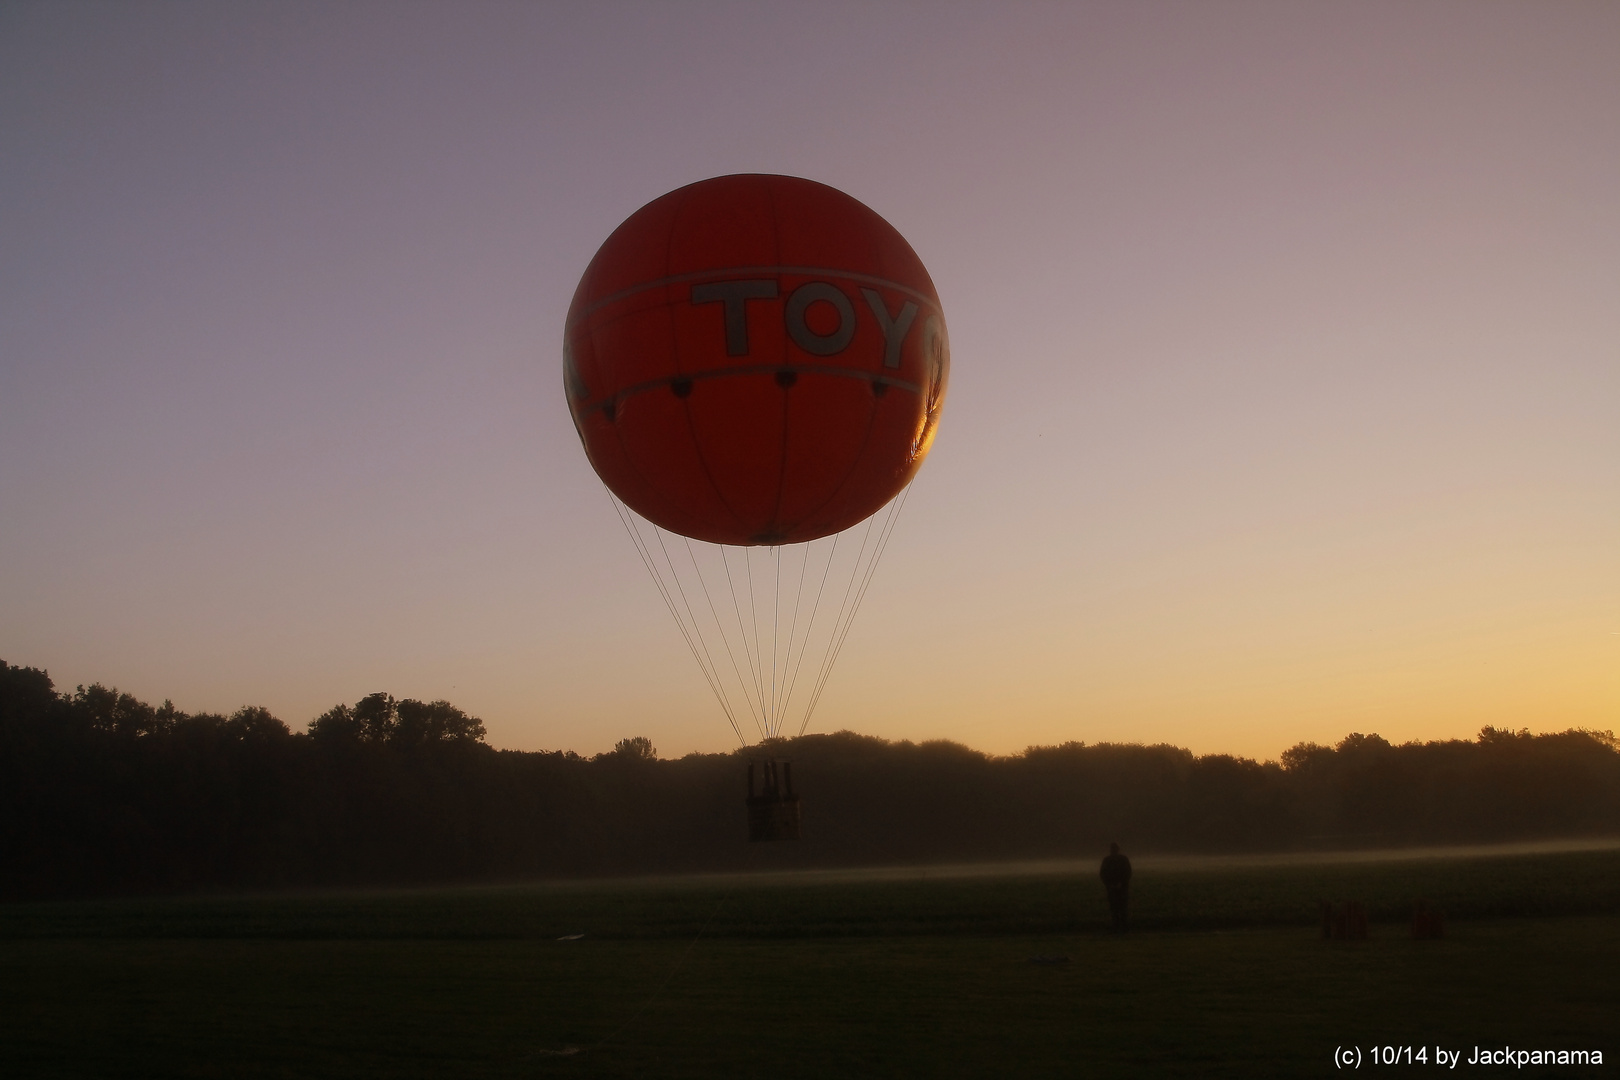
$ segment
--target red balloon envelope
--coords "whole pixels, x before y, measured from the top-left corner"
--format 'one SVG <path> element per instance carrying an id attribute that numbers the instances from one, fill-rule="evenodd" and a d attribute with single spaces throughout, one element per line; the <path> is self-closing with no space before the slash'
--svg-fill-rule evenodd
<path id="1" fill-rule="evenodd" d="M 565 387 L 573 418 L 593 468 L 616 495 L 643 516 L 670 531 L 715 543 L 740 545 L 802 543 L 846 529 L 877 511 L 911 480 L 931 446 L 946 388 L 949 351 L 938 295 L 920 260 L 896 230 L 868 207 L 833 188 L 799 177 L 751 174 L 713 178 L 668 193 L 637 211 L 608 238 L 585 271 L 568 312 L 564 349 Z"/>

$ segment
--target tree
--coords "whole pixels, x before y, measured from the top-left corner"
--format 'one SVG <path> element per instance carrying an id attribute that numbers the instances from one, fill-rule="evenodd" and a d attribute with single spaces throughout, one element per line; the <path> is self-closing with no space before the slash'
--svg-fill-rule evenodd
<path id="1" fill-rule="evenodd" d="M 93 730 L 130 737 L 143 737 L 167 731 L 173 718 L 172 708 L 160 717 L 159 711 L 129 694 L 110 689 L 96 683 L 87 688 L 80 684 L 66 702 L 68 710 Z"/>
<path id="2" fill-rule="evenodd" d="M 361 738 L 369 742 L 379 743 L 389 741 L 397 729 L 398 715 L 396 702 L 388 693 L 376 692 L 364 698 L 353 707 L 353 715 L 360 727 Z"/>
<path id="3" fill-rule="evenodd" d="M 650 739 L 644 736 L 637 736 L 620 739 L 615 745 L 612 755 L 628 760 L 643 761 L 657 761 L 657 752 Z"/>
<path id="4" fill-rule="evenodd" d="M 46 671 L 11 665 L 0 659 L 0 728 L 36 723 L 51 713 L 58 700 L 52 681 Z"/>
<path id="5" fill-rule="evenodd" d="M 348 705 L 338 704 L 309 723 L 308 733 L 311 737 L 323 742 L 341 742 L 358 741 L 362 736 L 362 724 L 356 718 L 352 709 Z"/>
<path id="6" fill-rule="evenodd" d="M 360 741 L 372 743 L 384 743 L 390 741 L 398 725 L 398 705 L 388 693 L 378 692 L 367 696 L 353 706 L 337 705 L 310 723 L 309 735 L 325 741 Z"/>
<path id="7" fill-rule="evenodd" d="M 226 732 L 234 738 L 244 741 L 269 741 L 288 737 L 291 733 L 287 725 L 262 707 L 244 706 L 236 711 L 223 725 Z"/>
<path id="8" fill-rule="evenodd" d="M 427 703 L 409 699 L 397 702 L 396 713 L 397 720 L 393 733 L 393 741 L 409 744 L 445 742 L 482 742 L 486 732 L 481 720 L 468 715 L 443 699 Z"/>

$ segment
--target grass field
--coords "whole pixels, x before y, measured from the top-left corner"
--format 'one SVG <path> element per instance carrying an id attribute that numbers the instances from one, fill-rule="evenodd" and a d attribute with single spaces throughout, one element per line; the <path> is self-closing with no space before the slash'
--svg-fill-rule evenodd
<path id="1" fill-rule="evenodd" d="M 1460 1050 L 1465 1064 L 1475 1046 L 1603 1050 L 1605 1067 L 1557 1075 L 1606 1075 L 1620 1043 L 1620 852 L 1609 850 L 1505 857 L 1269 866 L 1209 864 L 1179 869 L 1143 863 L 1133 887 L 1134 933 L 1121 939 L 1104 933 L 1105 910 L 1095 878 L 1055 873 L 862 876 L 785 875 L 382 893 L 14 905 L 0 909 L 0 1072 L 7 1076 L 299 1077 L 562 1076 L 842 1076 L 1313 1075 L 1331 1072 L 1335 1047 L 1408 1046 Z M 1315 926 L 1321 898 L 1363 900 L 1375 919 L 1368 942 L 1323 942 Z M 1404 921 L 1419 894 L 1448 911 L 1446 940 L 1410 941 Z"/>

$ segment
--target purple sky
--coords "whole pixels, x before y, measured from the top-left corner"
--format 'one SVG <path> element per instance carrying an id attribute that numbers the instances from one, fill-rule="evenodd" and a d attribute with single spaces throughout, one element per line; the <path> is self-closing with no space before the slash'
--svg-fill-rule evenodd
<path id="1" fill-rule="evenodd" d="M 48 669 L 61 687 L 97 680 L 195 712 L 262 703 L 297 728 L 330 705 L 375 691 L 452 701 L 485 718 L 496 746 L 596 751 L 643 733 L 666 755 L 736 745 L 581 452 L 561 397 L 561 320 L 578 276 L 609 231 L 648 199 L 698 178 L 739 171 L 792 172 L 843 188 L 906 235 L 934 276 L 952 330 L 953 380 L 940 433 L 814 723 L 897 738 L 949 737 L 996 753 L 1071 739 L 1160 741 L 1271 758 L 1296 741 L 1374 730 L 1394 740 L 1469 736 L 1483 725 L 1620 727 L 1620 5 L 1600 3 L 1117 4 L 55 4 L 0 5 L 0 658 Z"/>

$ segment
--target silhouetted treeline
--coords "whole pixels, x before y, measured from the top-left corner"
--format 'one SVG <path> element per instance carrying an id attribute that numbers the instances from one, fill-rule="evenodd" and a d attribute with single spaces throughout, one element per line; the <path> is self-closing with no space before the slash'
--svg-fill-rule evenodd
<path id="1" fill-rule="evenodd" d="M 1485 728 L 1478 739 L 1392 745 L 1375 735 L 1350 735 L 1333 748 L 1301 743 L 1276 764 L 1157 746 L 1071 743 L 995 758 L 949 742 L 895 743 L 845 732 L 783 741 L 772 752 L 793 762 L 794 786 L 804 801 L 803 841 L 747 845 L 743 802 L 748 752 L 660 760 L 645 738 L 625 739 L 608 755 L 499 751 L 485 745 L 483 724 L 446 702 L 425 703 L 377 694 L 327 712 L 298 734 L 260 707 L 225 715 L 182 713 L 167 702 L 158 708 L 98 685 L 58 695 L 44 671 L 0 664 L 0 896 L 11 898 L 185 890 L 412 884 L 783 866 L 824 866 L 1096 856 L 1115 838 L 1132 851 L 1218 852 L 1455 843 L 1620 834 L 1620 750 L 1612 733 L 1573 730 L 1547 736 Z"/>

